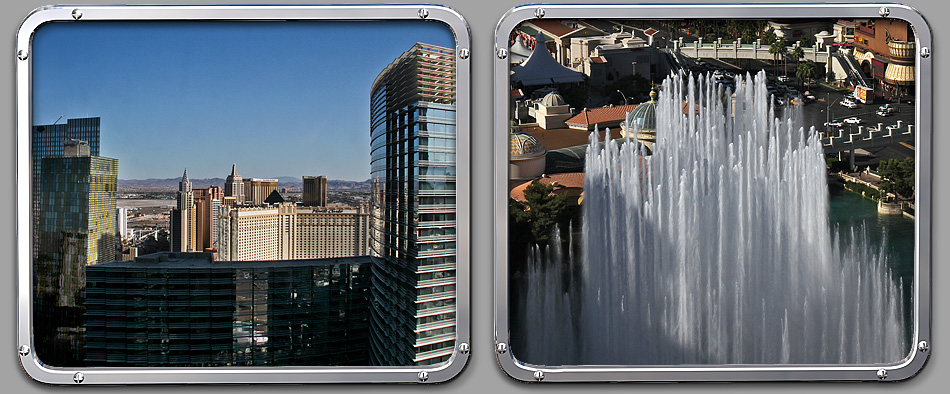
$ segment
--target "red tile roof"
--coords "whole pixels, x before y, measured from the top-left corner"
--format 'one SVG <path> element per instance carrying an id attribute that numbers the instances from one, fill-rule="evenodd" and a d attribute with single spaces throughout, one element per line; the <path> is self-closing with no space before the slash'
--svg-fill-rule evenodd
<path id="1" fill-rule="evenodd" d="M 607 62 L 605 58 L 602 56 L 599 56 L 595 57 L 591 57 L 590 59 L 591 63 L 605 63 Z"/>
<path id="2" fill-rule="evenodd" d="M 650 28 L 646 30 L 643 32 L 647 35 L 651 36 L 659 32 L 659 31 L 653 28 Z"/>
<path id="3" fill-rule="evenodd" d="M 513 89 L 512 91 L 511 89 L 510 96 L 512 98 L 519 98 L 524 97 L 524 94 L 522 90 L 520 89 Z"/>
<path id="4" fill-rule="evenodd" d="M 546 175 L 537 180 L 546 185 L 556 184 L 553 192 L 555 193 L 565 188 L 577 188 L 582 189 L 584 185 L 584 173 L 580 172 L 573 173 L 562 173 Z M 511 190 L 510 195 L 511 198 L 521 201 L 526 201 L 524 192 L 533 181 L 533 180 L 517 186 Z"/>
<path id="5" fill-rule="evenodd" d="M 592 125 L 602 123 L 622 121 L 625 119 L 627 113 L 632 111 L 638 105 L 621 105 L 617 106 L 610 106 L 584 110 L 580 113 L 569 119 L 564 123 L 579 125 Z"/>

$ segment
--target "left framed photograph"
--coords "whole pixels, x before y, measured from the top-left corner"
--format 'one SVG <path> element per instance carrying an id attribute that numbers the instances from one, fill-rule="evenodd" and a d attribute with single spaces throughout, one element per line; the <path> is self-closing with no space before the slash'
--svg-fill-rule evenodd
<path id="1" fill-rule="evenodd" d="M 437 4 L 377 6 L 54 6 L 39 8 L 25 18 L 17 34 L 17 347 L 22 368 L 34 380 L 54 384 L 397 382 L 432 383 L 448 381 L 462 371 L 470 356 L 469 214 L 470 32 L 461 14 Z"/>

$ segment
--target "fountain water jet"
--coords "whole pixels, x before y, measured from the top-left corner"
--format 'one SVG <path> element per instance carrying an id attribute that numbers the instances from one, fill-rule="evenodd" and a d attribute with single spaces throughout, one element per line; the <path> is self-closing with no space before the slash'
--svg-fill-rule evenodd
<path id="1" fill-rule="evenodd" d="M 737 77 L 734 100 L 707 76 L 695 78 L 676 75 L 665 79 L 657 108 L 657 139 L 652 156 L 645 156 L 637 143 L 600 142 L 594 132 L 586 155 L 580 279 L 560 280 L 569 276 L 558 239 L 530 253 L 527 281 L 524 349 L 512 349 L 522 362 L 548 365 L 817 364 L 863 364 L 899 362 L 907 352 L 901 286 L 888 270 L 884 251 L 869 252 L 863 229 L 854 229 L 841 241 L 828 230 L 828 195 L 822 147 L 814 129 L 803 129 L 801 111 L 793 106 L 785 109 L 787 120 L 779 121 L 767 92 L 764 72 L 755 76 Z"/>

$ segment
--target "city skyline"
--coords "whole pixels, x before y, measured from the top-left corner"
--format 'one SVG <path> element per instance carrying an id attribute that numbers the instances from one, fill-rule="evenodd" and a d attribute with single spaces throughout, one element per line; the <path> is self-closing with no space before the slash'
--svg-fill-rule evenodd
<path id="1" fill-rule="evenodd" d="M 225 178 L 229 173 L 228 164 L 237 163 L 243 177 L 278 177 L 320 174 L 332 179 L 363 181 L 369 178 L 369 87 L 379 71 L 417 41 L 454 48 L 454 36 L 446 25 L 422 21 L 388 22 L 289 22 L 277 24 L 258 22 L 147 23 L 107 22 L 64 27 L 53 24 L 39 29 L 34 40 L 34 124 L 51 124 L 71 118 L 101 117 L 102 154 L 120 160 L 119 179 L 165 179 L 178 176 L 186 166 L 192 178 Z M 84 57 L 84 63 L 69 60 Z"/>

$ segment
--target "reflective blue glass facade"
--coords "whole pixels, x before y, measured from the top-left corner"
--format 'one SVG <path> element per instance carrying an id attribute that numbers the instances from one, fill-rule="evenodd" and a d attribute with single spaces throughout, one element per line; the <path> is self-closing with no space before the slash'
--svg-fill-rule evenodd
<path id="1" fill-rule="evenodd" d="M 415 45 L 383 70 L 374 82 L 371 93 L 371 178 L 373 182 L 371 245 L 374 260 L 372 328 L 372 362 L 377 365 L 427 365 L 447 361 L 454 348 L 456 316 L 455 295 L 456 196 L 455 83 L 455 50 L 420 43 Z"/>

